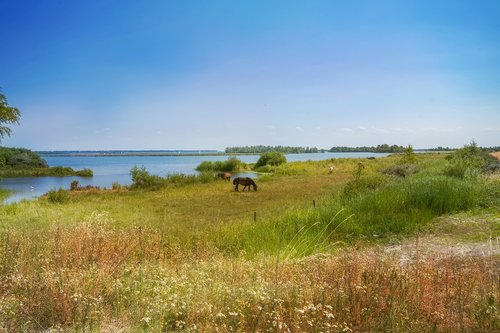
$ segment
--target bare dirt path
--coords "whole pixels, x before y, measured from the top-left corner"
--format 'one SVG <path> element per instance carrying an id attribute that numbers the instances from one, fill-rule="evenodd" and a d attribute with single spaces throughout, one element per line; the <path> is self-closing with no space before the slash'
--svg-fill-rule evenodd
<path id="1" fill-rule="evenodd" d="M 464 214 L 460 214 L 439 218 L 435 225 L 428 231 L 416 237 L 405 240 L 398 244 L 387 246 L 382 249 L 384 253 L 397 256 L 402 263 L 406 263 L 416 260 L 436 259 L 450 257 L 487 257 L 500 264 L 500 238 L 497 231 L 500 227 L 500 215 L 497 213 L 486 213 L 482 215 L 468 216 Z"/>

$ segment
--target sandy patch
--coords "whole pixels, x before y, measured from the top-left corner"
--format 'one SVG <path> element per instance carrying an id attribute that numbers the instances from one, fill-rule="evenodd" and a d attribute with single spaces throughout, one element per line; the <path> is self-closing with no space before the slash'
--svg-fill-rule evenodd
<path id="1" fill-rule="evenodd" d="M 497 158 L 498 159 L 500 159 L 500 152 L 493 152 L 489 154 Z"/>

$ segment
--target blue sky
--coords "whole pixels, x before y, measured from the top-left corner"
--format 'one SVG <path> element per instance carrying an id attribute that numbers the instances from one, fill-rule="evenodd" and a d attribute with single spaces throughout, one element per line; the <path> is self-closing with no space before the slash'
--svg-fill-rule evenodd
<path id="1" fill-rule="evenodd" d="M 500 145 L 500 1 L 271 1 L 112 1 L 0 0 L 0 85 L 10 104 L 22 109 L 21 125 L 13 127 L 13 137 L 3 139 L 2 145 L 27 147 L 36 150 L 110 149 L 223 149 L 229 146 L 265 144 L 320 147 L 390 144 L 411 145 L 418 148 L 441 146 L 461 146 L 474 139 L 482 146 Z"/>

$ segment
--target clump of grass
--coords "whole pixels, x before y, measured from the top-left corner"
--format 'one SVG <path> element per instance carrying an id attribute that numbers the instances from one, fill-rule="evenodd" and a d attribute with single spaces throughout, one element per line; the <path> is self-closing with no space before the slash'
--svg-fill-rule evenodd
<path id="1" fill-rule="evenodd" d="M 372 191 L 382 186 L 387 180 L 383 176 L 376 174 L 372 174 L 364 176 L 357 178 L 355 178 L 347 183 L 343 190 L 343 198 L 352 198 L 361 194 L 363 194 L 368 191 Z"/>
<path id="2" fill-rule="evenodd" d="M 6 189 L 0 188 L 0 202 L 2 201 L 11 195 L 12 191 Z"/>
<path id="3" fill-rule="evenodd" d="M 381 170 L 382 173 L 386 175 L 390 175 L 403 178 L 408 177 L 417 173 L 420 171 L 420 167 L 418 165 L 414 164 L 400 164 L 396 165 L 393 165 L 385 168 Z"/>
<path id="4" fill-rule="evenodd" d="M 50 190 L 47 194 L 47 198 L 49 202 L 54 203 L 61 204 L 65 203 L 69 201 L 69 195 L 65 189 L 60 188 L 57 190 Z"/>

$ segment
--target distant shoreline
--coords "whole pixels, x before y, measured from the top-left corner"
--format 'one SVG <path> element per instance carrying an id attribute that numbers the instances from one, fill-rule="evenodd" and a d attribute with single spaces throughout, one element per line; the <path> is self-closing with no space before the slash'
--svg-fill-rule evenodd
<path id="1" fill-rule="evenodd" d="M 148 156 L 225 156 L 248 155 L 261 155 L 256 153 L 235 153 L 213 152 L 202 152 L 198 153 L 194 152 L 149 152 L 144 152 L 36 152 L 42 157 L 125 157 Z"/>
<path id="2" fill-rule="evenodd" d="M 35 151 L 42 157 L 126 157 L 149 156 L 237 156 L 246 155 L 250 156 L 255 155 L 261 155 L 261 153 L 228 153 L 220 151 Z M 362 153 L 385 154 L 392 154 L 387 152 L 355 152 L 351 151 L 339 152 L 327 152 L 307 153 L 299 153 L 302 154 L 325 154 L 348 153 L 357 154 Z M 415 149 L 415 152 L 428 153 L 434 153 L 442 151 L 430 151 L 423 149 Z M 292 155 L 297 153 L 288 153 L 287 155 Z"/>

